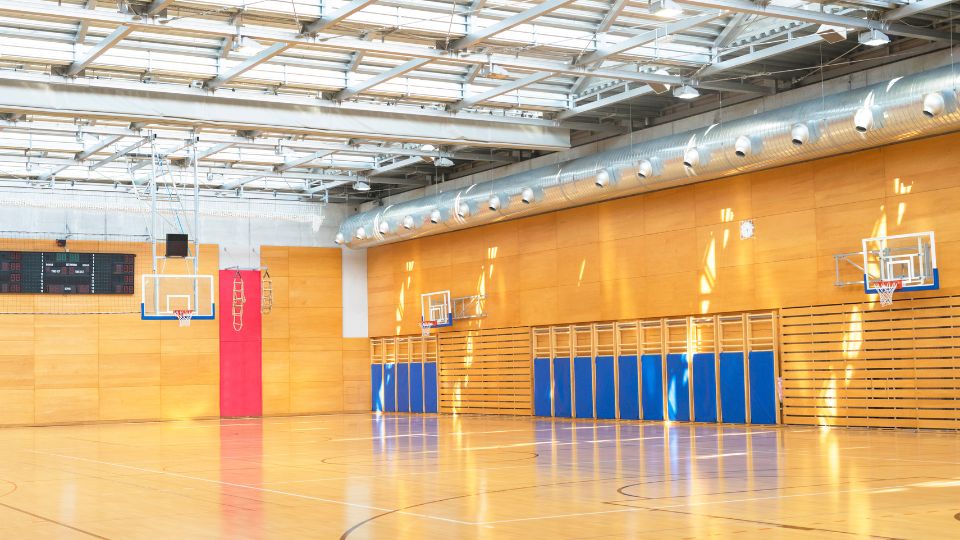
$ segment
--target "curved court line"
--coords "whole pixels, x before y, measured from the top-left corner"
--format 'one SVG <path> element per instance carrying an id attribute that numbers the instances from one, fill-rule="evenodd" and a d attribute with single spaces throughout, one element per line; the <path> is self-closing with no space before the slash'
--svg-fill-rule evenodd
<path id="1" fill-rule="evenodd" d="M 30 450 L 23 450 L 26 452 L 53 457 L 116 467 L 148 473 L 157 474 L 239 488 L 286 496 L 362 509 L 386 512 L 397 512 L 397 510 L 384 508 L 313 496 L 242 484 L 233 483 L 153 469 L 149 469 L 127 465 L 67 455 Z M 477 523 L 435 516 L 404 512 L 399 512 L 408 515 L 464 525 L 474 525 Z"/>

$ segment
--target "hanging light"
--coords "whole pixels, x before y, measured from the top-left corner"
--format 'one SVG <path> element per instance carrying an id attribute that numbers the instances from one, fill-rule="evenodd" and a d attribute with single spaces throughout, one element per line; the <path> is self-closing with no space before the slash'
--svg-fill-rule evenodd
<path id="1" fill-rule="evenodd" d="M 353 189 L 357 191 L 364 192 L 370 191 L 371 187 L 369 183 L 363 180 L 357 180 L 353 185 Z"/>
<path id="2" fill-rule="evenodd" d="M 693 99 L 700 96 L 699 91 L 693 87 L 688 85 L 683 85 L 673 90 L 673 95 L 680 99 L 688 100 Z"/>
<path id="3" fill-rule="evenodd" d="M 878 30 L 873 29 L 860 33 L 858 37 L 859 43 L 866 46 L 879 46 L 888 44 L 890 40 L 889 36 Z"/>
<path id="4" fill-rule="evenodd" d="M 650 2 L 649 7 L 649 12 L 656 17 L 665 18 L 672 18 L 677 17 L 682 14 L 682 7 L 673 0 L 655 0 Z"/>

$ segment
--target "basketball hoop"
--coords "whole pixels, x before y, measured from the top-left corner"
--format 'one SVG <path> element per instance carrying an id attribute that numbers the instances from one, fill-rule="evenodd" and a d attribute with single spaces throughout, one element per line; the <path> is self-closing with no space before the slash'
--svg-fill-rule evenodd
<path id="1" fill-rule="evenodd" d="M 179 326 L 184 327 L 190 326 L 193 315 L 193 310 L 174 310 L 174 315 L 178 318 Z"/>
<path id="2" fill-rule="evenodd" d="M 881 306 L 888 306 L 894 304 L 894 292 L 902 287 L 902 280 L 882 280 L 873 282 L 872 285 L 879 296 Z"/>

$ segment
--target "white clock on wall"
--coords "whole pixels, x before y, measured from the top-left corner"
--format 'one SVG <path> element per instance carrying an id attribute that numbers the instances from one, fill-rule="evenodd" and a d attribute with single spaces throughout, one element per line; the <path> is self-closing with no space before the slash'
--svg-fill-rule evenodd
<path id="1" fill-rule="evenodd" d="M 744 220 L 740 222 L 740 239 L 750 239 L 754 237 L 755 231 L 755 226 L 753 220 Z"/>

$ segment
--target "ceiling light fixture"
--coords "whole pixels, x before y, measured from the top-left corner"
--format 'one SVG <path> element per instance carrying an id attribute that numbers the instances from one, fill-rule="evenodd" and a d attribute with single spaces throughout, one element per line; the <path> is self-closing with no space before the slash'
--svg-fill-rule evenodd
<path id="1" fill-rule="evenodd" d="M 691 86 L 687 85 L 683 85 L 673 90 L 673 95 L 680 99 L 688 100 L 693 99 L 700 96 L 699 91 Z"/>
<path id="2" fill-rule="evenodd" d="M 860 33 L 858 37 L 858 40 L 861 45 L 870 46 L 880 46 L 888 44 L 890 40 L 889 36 L 878 30 L 873 29 Z"/>
<path id="3" fill-rule="evenodd" d="M 649 7 L 649 12 L 656 17 L 667 18 L 672 18 L 677 17 L 682 14 L 683 10 L 681 6 L 677 4 L 674 0 L 655 0 L 650 2 Z"/>
<path id="4" fill-rule="evenodd" d="M 371 187 L 369 183 L 363 180 L 356 180 L 353 185 L 353 189 L 357 191 L 364 192 L 370 191 Z"/>

